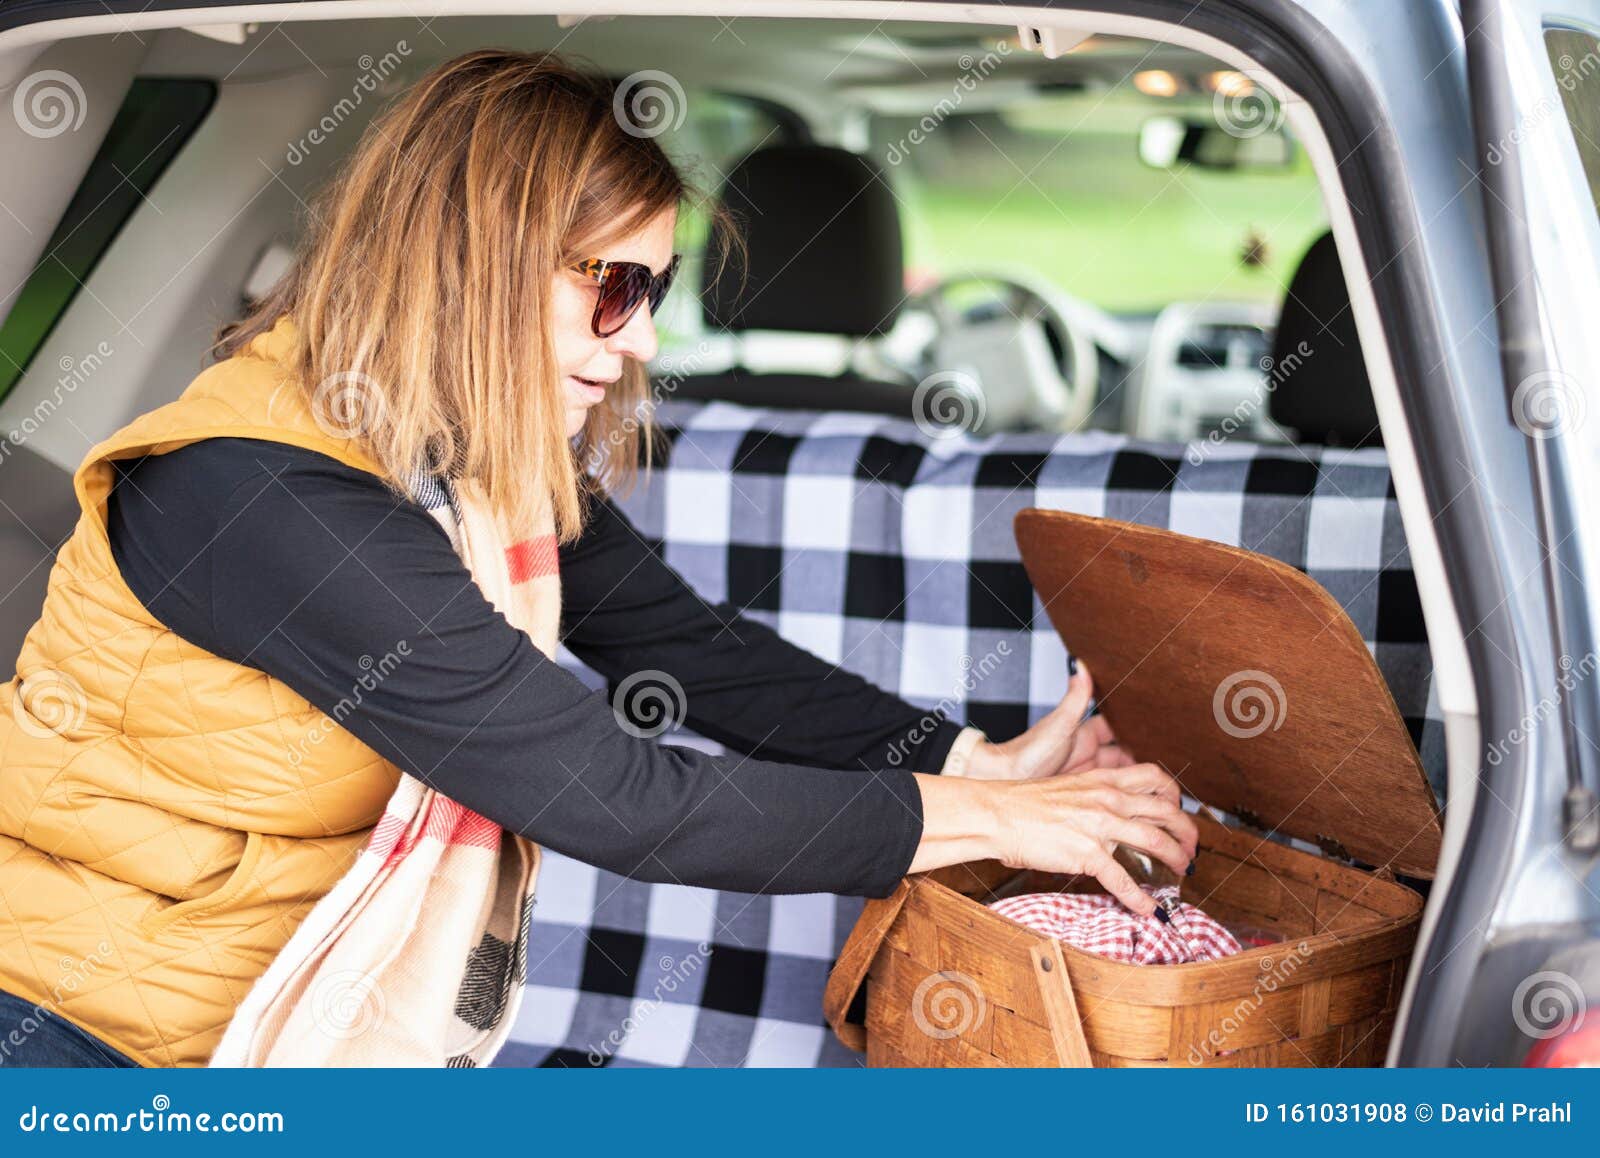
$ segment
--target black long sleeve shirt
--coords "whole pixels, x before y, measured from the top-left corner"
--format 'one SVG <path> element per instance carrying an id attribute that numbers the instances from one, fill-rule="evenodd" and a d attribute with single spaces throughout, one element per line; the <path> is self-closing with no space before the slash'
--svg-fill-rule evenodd
<path id="1" fill-rule="evenodd" d="M 633 878 L 767 894 L 813 892 L 886 896 L 907 869 L 922 833 L 921 798 L 911 772 L 938 772 L 960 729 L 947 719 L 928 729 L 925 713 L 811 654 L 725 604 L 709 606 L 658 556 L 610 501 L 596 505 L 582 537 L 560 551 L 563 643 L 581 660 L 613 682 L 646 669 L 665 672 L 681 685 L 688 724 L 740 754 L 719 755 L 655 743 L 620 727 L 607 700 L 542 652 L 486 601 L 433 517 L 366 474 L 312 451 L 260 440 L 219 438 L 120 464 L 107 515 L 112 551 L 125 582 L 155 618 L 197 647 L 281 679 L 391 762 L 454 799 L 549 848 Z M 404 642 L 403 658 L 356 698 L 351 691 L 376 660 Z"/>

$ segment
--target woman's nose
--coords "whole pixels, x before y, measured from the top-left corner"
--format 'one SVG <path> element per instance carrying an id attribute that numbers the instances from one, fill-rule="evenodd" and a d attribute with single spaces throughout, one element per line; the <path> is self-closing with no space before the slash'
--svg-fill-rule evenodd
<path id="1" fill-rule="evenodd" d="M 641 362 L 649 362 L 655 357 L 658 350 L 658 340 L 649 301 L 640 305 L 624 327 L 606 340 L 606 347 L 610 353 L 630 356 Z"/>

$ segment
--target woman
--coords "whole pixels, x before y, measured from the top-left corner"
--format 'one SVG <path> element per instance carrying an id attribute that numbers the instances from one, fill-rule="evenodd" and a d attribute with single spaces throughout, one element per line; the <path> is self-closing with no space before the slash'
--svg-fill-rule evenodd
<path id="1" fill-rule="evenodd" d="M 1168 775 L 1123 753 L 1101 720 L 1079 727 L 1092 688 L 1081 669 L 1060 706 L 1025 734 L 1002 744 L 925 713 L 786 643 L 765 626 L 704 605 L 644 544 L 606 493 L 631 481 L 656 309 L 677 265 L 671 242 L 686 187 L 656 143 L 617 124 L 609 87 L 548 56 L 484 50 L 436 68 L 375 122 L 314 210 L 304 247 L 283 283 L 219 341 L 219 358 L 177 401 L 141 417 L 92 450 L 74 480 L 84 516 L 62 551 L 0 714 L 0 893 L 9 934 L 0 938 L 0 1064 L 203 1065 L 244 994 L 362 847 L 402 771 L 537 843 L 634 878 L 754 892 L 887 895 L 904 874 L 983 857 L 1045 870 L 1091 873 L 1141 914 L 1155 906 L 1109 855 L 1123 841 L 1183 871 L 1197 836 Z M 531 526 L 539 494 L 554 511 L 566 646 L 611 680 L 655 669 L 683 685 L 689 723 L 744 756 L 658 746 L 619 726 L 610 708 L 488 604 L 425 505 L 411 468 L 422 462 L 475 481 L 512 526 Z"/>

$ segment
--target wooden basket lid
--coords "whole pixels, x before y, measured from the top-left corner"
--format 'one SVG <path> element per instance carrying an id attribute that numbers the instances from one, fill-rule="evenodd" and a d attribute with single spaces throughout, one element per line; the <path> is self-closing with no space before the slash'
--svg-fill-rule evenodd
<path id="1" fill-rule="evenodd" d="M 1137 759 L 1163 764 L 1189 795 L 1261 827 L 1317 843 L 1325 849 L 1418 877 L 1433 876 L 1442 835 L 1433 792 L 1388 686 L 1354 624 L 1327 591 L 1303 573 L 1267 556 L 1173 532 L 1066 512 L 1031 508 L 1018 512 L 1013 527 L 1027 572 L 1066 648 L 1089 665 L 1102 713 Z"/>

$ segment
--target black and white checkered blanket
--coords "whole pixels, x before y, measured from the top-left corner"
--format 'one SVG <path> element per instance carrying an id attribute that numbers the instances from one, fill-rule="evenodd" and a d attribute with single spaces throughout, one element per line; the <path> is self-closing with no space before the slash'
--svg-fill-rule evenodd
<path id="1" fill-rule="evenodd" d="M 1437 794 L 1445 782 L 1443 737 L 1419 601 L 1384 453 L 1221 443 L 1143 444 L 1104 433 L 936 437 L 905 421 L 858 414 L 763 411 L 721 403 L 670 402 L 658 412 L 669 461 L 621 503 L 646 539 L 710 602 L 729 601 L 799 644 L 922 707 L 937 706 L 1001 739 L 1018 733 L 1060 701 L 1067 679 L 1067 656 L 1019 562 L 1011 518 L 1032 505 L 1155 525 L 1261 552 L 1301 568 L 1332 592 L 1367 640 L 1418 745 Z M 764 897 L 630 881 L 546 850 L 529 953 L 529 993 L 500 1065 L 816 1066 L 862 1064 L 827 1031 L 820 1008 L 827 973 L 863 904 L 860 898 L 819 895 Z M 601 680 L 565 652 L 563 660 L 595 687 Z"/>

